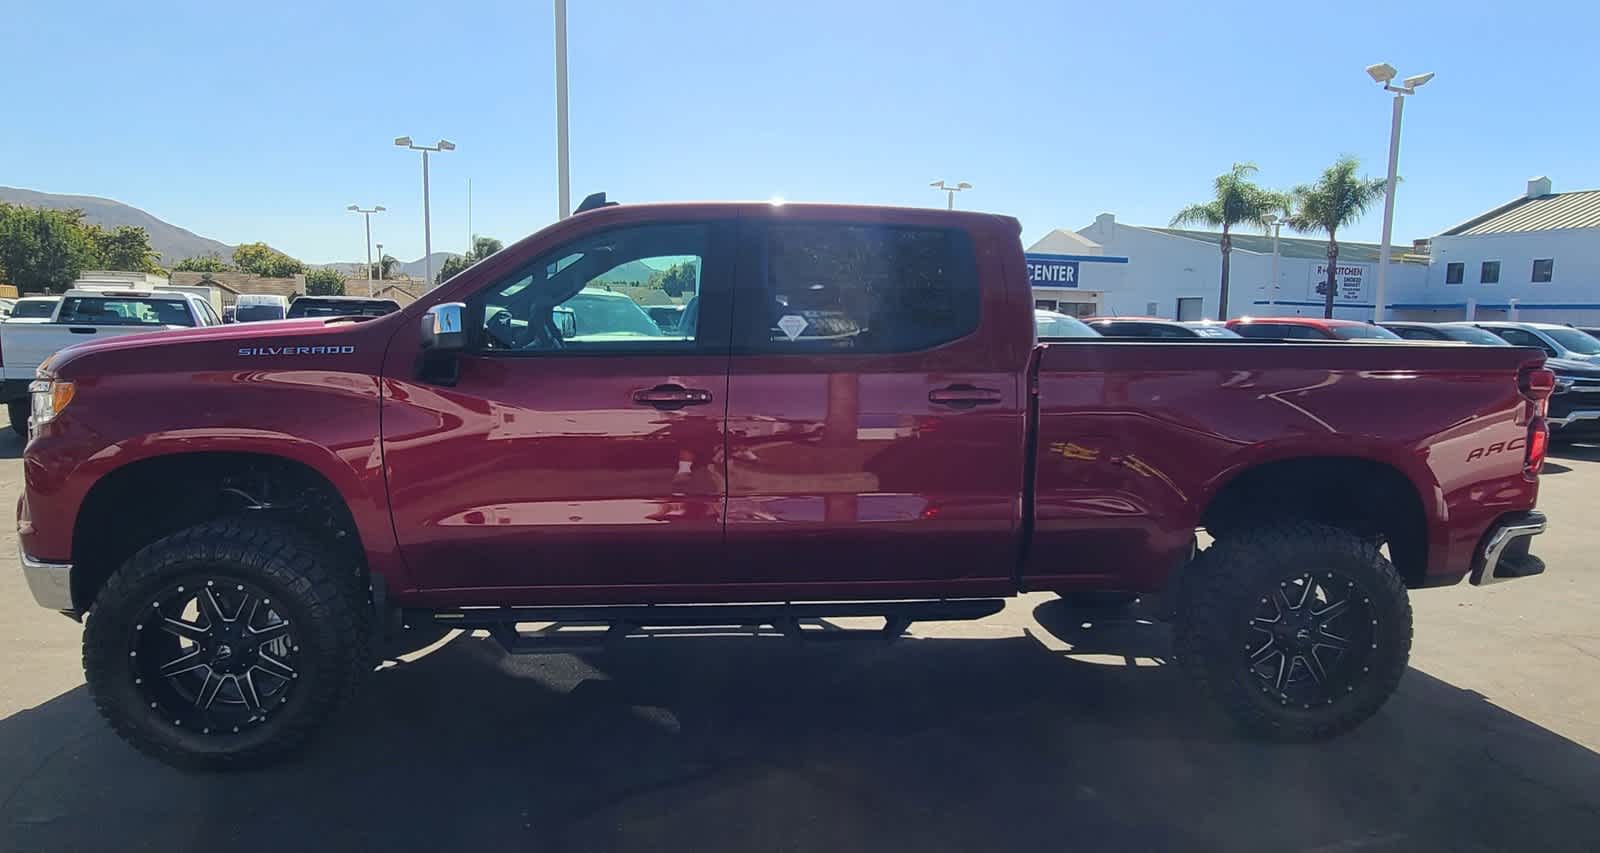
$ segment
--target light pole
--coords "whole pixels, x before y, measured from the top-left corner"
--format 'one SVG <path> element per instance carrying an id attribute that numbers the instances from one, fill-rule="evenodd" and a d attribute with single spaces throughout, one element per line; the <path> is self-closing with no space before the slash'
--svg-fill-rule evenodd
<path id="1" fill-rule="evenodd" d="M 1274 215 L 1267 218 L 1267 224 L 1272 228 L 1273 248 L 1271 271 L 1271 278 L 1267 288 L 1267 297 L 1266 304 L 1270 310 L 1274 303 L 1274 295 L 1279 283 L 1279 271 L 1280 251 L 1279 240 L 1281 227 L 1288 222 L 1285 218 Z"/>
<path id="2" fill-rule="evenodd" d="M 378 265 L 376 269 L 377 274 L 376 278 L 380 282 L 382 281 L 383 267 L 382 268 L 383 254 L 383 245 L 381 242 L 376 244 L 378 257 Z"/>
<path id="3" fill-rule="evenodd" d="M 973 188 L 971 184 L 966 182 L 960 182 L 952 185 L 943 180 L 940 180 L 930 183 L 930 187 L 947 192 L 947 210 L 953 210 L 954 195 L 958 192 Z"/>
<path id="4" fill-rule="evenodd" d="M 1385 200 L 1378 265 L 1374 313 L 1374 322 L 1381 322 L 1384 318 L 1386 295 L 1386 281 L 1390 257 L 1399 150 L 1399 142 L 1404 98 L 1436 76 L 1431 72 L 1404 78 L 1399 86 L 1392 85 L 1398 71 L 1386 62 L 1367 66 L 1366 71 L 1373 80 L 1383 86 L 1384 90 L 1394 93 Z"/>
<path id="5" fill-rule="evenodd" d="M 414 144 L 410 136 L 400 136 L 393 141 L 396 146 L 422 152 L 423 195 L 424 199 L 425 266 L 426 274 L 425 288 L 430 289 L 434 286 L 431 263 L 431 216 L 429 196 L 429 153 L 455 150 L 456 146 L 443 138 L 433 146 L 422 146 Z"/>
<path id="6" fill-rule="evenodd" d="M 570 215 L 570 193 L 568 127 L 567 45 L 566 34 L 566 0 L 554 0 L 555 36 L 555 60 L 558 166 L 558 208 L 559 218 L 564 219 Z"/>
<path id="7" fill-rule="evenodd" d="M 365 247 L 367 260 L 366 277 L 369 287 L 369 296 L 372 295 L 373 288 L 372 283 L 372 244 L 370 222 L 370 216 L 374 213 L 384 212 L 385 208 L 381 205 L 377 205 L 371 208 L 362 208 L 355 204 L 347 205 L 347 211 L 361 213 L 365 222 Z"/>

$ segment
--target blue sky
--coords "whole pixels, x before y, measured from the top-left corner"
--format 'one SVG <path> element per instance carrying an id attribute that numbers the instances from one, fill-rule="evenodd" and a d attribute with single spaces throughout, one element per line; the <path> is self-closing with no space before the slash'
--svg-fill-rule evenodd
<path id="1" fill-rule="evenodd" d="M 805 3 L 569 0 L 573 199 L 602 188 L 621 201 L 762 198 L 942 206 L 928 182 L 941 177 L 975 184 L 958 205 L 1019 216 L 1029 242 L 1055 227 L 1081 228 L 1105 210 L 1130 223 L 1161 225 L 1183 204 L 1206 199 L 1212 178 L 1237 160 L 1256 161 L 1268 186 L 1309 181 L 1341 152 L 1360 156 L 1371 175 L 1384 171 L 1390 103 L 1361 70 L 1378 60 L 1439 76 L 1407 104 L 1395 240 L 1426 236 L 1517 195 L 1530 175 L 1549 174 L 1558 190 L 1600 187 L 1600 114 L 1591 108 L 1600 78 L 1593 45 L 1600 9 L 1583 2 L 1344 4 L 1217 4 L 1105 2 L 904 2 L 809 0 Z M 549 2 L 125 3 L 13 3 L 0 125 L 0 184 L 114 198 L 226 243 L 261 239 L 313 263 L 361 258 L 361 218 L 343 211 L 348 203 L 385 205 L 373 235 L 404 261 L 423 253 L 419 156 L 392 148 L 393 136 L 453 140 L 460 149 L 433 160 L 434 249 L 460 250 L 466 242 L 466 180 L 474 180 L 474 230 L 511 241 L 555 218 L 552 20 Z M 1350 236 L 1376 240 L 1381 216 L 1374 211 Z"/>

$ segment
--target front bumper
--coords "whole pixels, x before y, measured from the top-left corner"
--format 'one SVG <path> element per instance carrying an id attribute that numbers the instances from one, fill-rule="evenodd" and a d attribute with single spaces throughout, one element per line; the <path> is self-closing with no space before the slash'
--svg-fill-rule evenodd
<path id="1" fill-rule="evenodd" d="M 1480 586 L 1511 579 L 1541 574 L 1544 570 L 1544 563 L 1529 552 L 1530 539 L 1546 529 L 1546 517 L 1536 510 L 1505 515 L 1486 533 L 1478 548 L 1470 574 L 1470 583 Z"/>
<path id="2" fill-rule="evenodd" d="M 71 588 L 72 563 L 53 563 L 36 560 L 24 552 L 18 552 L 25 580 L 36 602 L 43 607 L 68 613 L 75 612 Z"/>

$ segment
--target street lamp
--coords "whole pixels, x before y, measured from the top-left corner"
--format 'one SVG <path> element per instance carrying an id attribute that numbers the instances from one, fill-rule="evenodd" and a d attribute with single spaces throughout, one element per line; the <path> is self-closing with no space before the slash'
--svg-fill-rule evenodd
<path id="1" fill-rule="evenodd" d="M 362 208 L 354 204 L 346 206 L 348 211 L 362 214 L 365 222 L 366 238 L 365 245 L 367 260 L 366 276 L 369 287 L 369 296 L 372 295 L 373 288 L 372 283 L 372 245 L 370 223 L 370 216 L 374 213 L 384 212 L 385 208 L 381 205 L 377 205 L 371 208 Z"/>
<path id="2" fill-rule="evenodd" d="M 377 275 L 377 280 L 381 282 L 383 270 L 382 262 L 383 256 L 383 244 L 380 242 L 376 244 L 379 261 L 376 269 Z"/>
<path id="3" fill-rule="evenodd" d="M 570 214 L 570 192 L 568 124 L 567 45 L 566 0 L 554 0 L 555 71 L 556 85 L 558 184 L 558 217 L 565 220 Z"/>
<path id="4" fill-rule="evenodd" d="M 943 180 L 940 180 L 930 183 L 930 187 L 947 192 L 948 197 L 947 204 L 947 210 L 953 210 L 953 204 L 954 196 L 957 192 L 967 190 L 972 188 L 972 184 L 965 182 L 961 182 L 952 185 Z"/>
<path id="5" fill-rule="evenodd" d="M 1397 70 L 1386 62 L 1367 66 L 1366 71 L 1373 81 L 1381 85 L 1385 91 L 1394 92 L 1393 109 L 1382 232 L 1379 253 L 1374 315 L 1374 323 L 1384 320 L 1386 281 L 1390 255 L 1401 125 L 1404 97 L 1415 93 L 1416 89 L 1428 83 L 1435 75 L 1431 72 L 1404 78 L 1397 87 L 1392 82 L 1397 75 Z"/>
<path id="6" fill-rule="evenodd" d="M 442 139 L 432 146 L 415 145 L 410 136 L 401 136 L 394 139 L 394 144 L 398 147 L 421 151 L 422 155 L 424 210 L 425 256 L 425 268 L 427 277 L 424 287 L 430 289 L 434 286 L 431 263 L 431 216 L 429 196 L 429 153 L 455 150 L 456 146 L 447 140 Z"/>
<path id="7" fill-rule="evenodd" d="M 1279 284 L 1279 265 L 1280 255 L 1279 238 L 1280 230 L 1283 225 L 1288 224 L 1288 220 L 1284 217 L 1273 215 L 1267 218 L 1266 223 L 1272 229 L 1273 249 L 1271 271 L 1271 279 L 1267 287 L 1267 297 L 1266 304 L 1270 310 L 1274 303 L 1274 296 Z"/>

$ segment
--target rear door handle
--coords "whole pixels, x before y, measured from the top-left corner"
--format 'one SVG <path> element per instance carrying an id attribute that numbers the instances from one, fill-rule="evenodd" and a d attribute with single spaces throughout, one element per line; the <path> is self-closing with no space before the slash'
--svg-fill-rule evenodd
<path id="1" fill-rule="evenodd" d="M 69 327 L 69 332 L 73 334 L 97 334 L 97 329 L 90 327 Z"/>
<path id="2" fill-rule="evenodd" d="M 1003 402 L 1003 396 L 1000 391 L 966 384 L 957 384 L 930 391 L 928 397 L 931 404 L 963 409 L 984 405 L 993 405 Z"/>
<path id="3" fill-rule="evenodd" d="M 664 410 L 676 410 L 691 405 L 702 405 L 712 402 L 712 394 L 709 390 L 688 388 L 675 384 L 667 383 L 643 390 L 635 391 L 631 397 L 637 403 Z"/>

